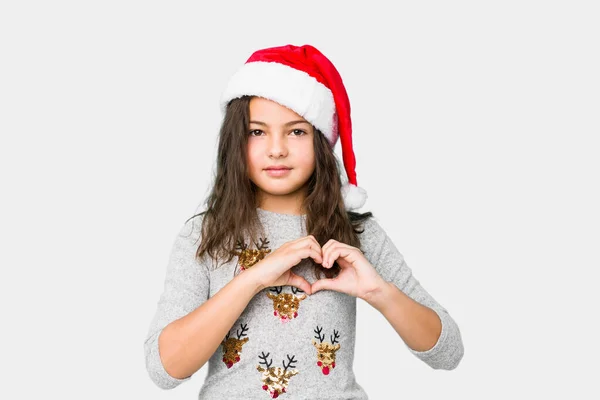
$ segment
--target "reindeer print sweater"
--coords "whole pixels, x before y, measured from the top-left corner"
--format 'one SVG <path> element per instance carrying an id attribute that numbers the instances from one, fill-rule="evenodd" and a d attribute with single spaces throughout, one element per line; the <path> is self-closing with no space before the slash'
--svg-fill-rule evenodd
<path id="1" fill-rule="evenodd" d="M 208 373 L 200 390 L 199 399 L 205 400 L 240 399 L 264 399 L 282 397 L 286 399 L 368 399 L 367 395 L 355 378 L 353 368 L 357 298 L 339 292 L 324 290 L 310 296 L 290 286 L 268 287 L 253 298 L 208 362 Z M 163 293 L 160 298 L 144 344 L 147 371 L 154 384 L 164 389 L 171 389 L 192 378 L 176 379 L 166 372 L 159 356 L 158 337 L 165 326 L 191 312 L 216 293 L 238 274 L 251 267 L 284 243 L 307 235 L 304 215 L 280 214 L 257 208 L 258 215 L 264 229 L 264 237 L 257 243 L 238 243 L 237 258 L 216 268 L 214 262 L 197 262 L 194 255 L 199 244 L 201 216 L 191 219 L 181 229 L 174 242 L 167 267 Z M 442 331 L 437 343 L 427 351 L 416 351 L 405 345 L 406 350 L 434 369 L 454 369 L 463 356 L 463 346 L 459 328 L 448 312 L 421 286 L 388 236 L 373 217 L 362 224 L 365 231 L 359 235 L 365 256 L 385 280 L 391 282 L 413 299 L 435 311 L 441 319 Z M 291 269 L 313 283 L 315 279 L 312 266 L 305 260 Z"/>

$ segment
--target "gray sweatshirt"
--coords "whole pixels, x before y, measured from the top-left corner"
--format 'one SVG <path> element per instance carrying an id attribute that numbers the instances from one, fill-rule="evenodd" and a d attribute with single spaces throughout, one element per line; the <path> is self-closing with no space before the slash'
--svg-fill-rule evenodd
<path id="1" fill-rule="evenodd" d="M 367 395 L 355 378 L 353 369 L 356 315 L 356 298 L 339 292 L 324 290 L 309 296 L 291 286 L 269 287 L 255 295 L 208 362 L 208 372 L 199 394 L 199 400 L 275 398 L 281 396 L 285 399 L 367 399 Z M 304 215 L 281 214 L 259 209 L 257 211 L 264 230 L 263 238 L 257 243 L 241 243 L 238 254 L 230 263 L 222 264 L 216 269 L 213 261 L 197 262 L 194 257 L 199 244 L 201 217 L 193 218 L 184 225 L 174 241 L 167 268 L 163 292 L 159 300 L 144 343 L 147 370 L 152 381 L 162 389 L 171 389 L 190 379 L 176 379 L 166 372 L 159 356 L 158 338 L 163 328 L 172 322 L 190 313 L 215 294 L 235 276 L 250 267 L 286 242 L 307 235 Z M 410 352 L 434 369 L 453 369 L 459 364 L 464 352 L 459 328 L 448 312 L 420 285 L 405 262 L 403 256 L 373 217 L 363 223 L 364 232 L 359 236 L 364 255 L 385 280 L 393 283 L 411 298 L 432 309 L 439 315 L 442 323 L 441 335 L 434 347 L 426 351 L 416 351 L 405 345 Z M 310 263 L 305 260 L 291 269 L 311 283 L 316 280 Z"/>

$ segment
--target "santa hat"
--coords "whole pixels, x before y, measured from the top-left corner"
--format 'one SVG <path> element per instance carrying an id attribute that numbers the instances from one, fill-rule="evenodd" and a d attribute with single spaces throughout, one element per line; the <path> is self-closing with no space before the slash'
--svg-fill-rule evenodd
<path id="1" fill-rule="evenodd" d="M 343 162 L 348 180 L 343 184 L 342 193 L 346 209 L 357 209 L 363 206 L 367 197 L 366 191 L 357 186 L 355 167 L 356 163 L 352 145 L 352 129 L 349 99 L 341 77 L 333 64 L 315 47 L 308 45 L 299 46 L 287 45 L 259 50 L 253 53 L 243 66 L 231 77 L 221 99 L 221 109 L 224 113 L 230 100 L 247 95 L 259 96 L 276 102 L 294 111 L 312 124 L 323 133 L 332 149 L 339 138 L 341 142 Z"/>

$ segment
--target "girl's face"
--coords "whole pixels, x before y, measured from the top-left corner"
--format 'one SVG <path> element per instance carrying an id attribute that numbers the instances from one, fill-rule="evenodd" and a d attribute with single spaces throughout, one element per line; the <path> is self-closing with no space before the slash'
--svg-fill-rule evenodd
<path id="1" fill-rule="evenodd" d="M 307 194 L 307 183 L 315 168 L 315 162 L 313 142 L 314 138 L 314 131 L 312 125 L 293 111 L 272 101 L 258 97 L 253 97 L 250 102 L 250 121 L 248 135 L 247 153 L 249 177 L 257 187 L 259 204 L 263 208 L 271 206 L 280 210 L 290 207 L 298 209 Z"/>

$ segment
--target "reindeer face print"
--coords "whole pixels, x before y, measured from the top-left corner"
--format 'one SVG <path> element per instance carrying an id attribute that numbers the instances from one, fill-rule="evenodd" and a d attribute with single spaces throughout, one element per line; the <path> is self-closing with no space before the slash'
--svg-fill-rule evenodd
<path id="1" fill-rule="evenodd" d="M 300 306 L 300 302 L 307 298 L 306 294 L 302 294 L 301 296 L 296 296 L 297 293 L 302 291 L 294 287 L 292 287 L 293 294 L 287 293 L 282 293 L 283 287 L 280 286 L 270 289 L 272 293 L 267 293 L 267 295 L 273 302 L 274 316 L 279 317 L 282 323 L 285 323 L 297 317 L 298 315 L 298 310 Z"/>
<path id="2" fill-rule="evenodd" d="M 263 351 L 259 357 L 260 361 L 257 370 L 262 373 L 261 379 L 263 384 L 262 388 L 273 398 L 277 398 L 281 393 L 286 393 L 290 378 L 298 374 L 298 370 L 292 369 L 296 366 L 292 364 L 298 361 L 294 359 L 295 355 L 291 357 L 287 354 L 288 362 L 282 361 L 283 367 L 271 367 L 273 361 L 268 359 L 270 352 L 265 355 Z"/>
<path id="3" fill-rule="evenodd" d="M 236 250 L 237 250 L 234 254 L 238 256 L 238 263 L 242 271 L 243 271 L 251 267 L 263 259 L 267 254 L 272 251 L 268 248 L 269 241 L 265 238 L 261 238 L 259 243 L 255 243 L 256 249 L 249 249 L 247 245 L 242 241 L 237 242 Z"/>
<path id="4" fill-rule="evenodd" d="M 340 349 L 340 345 L 338 341 L 339 337 L 339 332 L 334 329 L 334 335 L 330 335 L 331 343 L 325 342 L 325 334 L 322 334 L 322 329 L 317 326 L 314 332 L 316 333 L 315 338 L 319 340 L 319 343 L 313 338 L 313 344 L 317 350 L 317 364 L 321 369 L 324 375 L 329 375 L 330 371 L 336 366 L 336 352 Z"/>
<path id="5" fill-rule="evenodd" d="M 242 328 L 237 330 L 237 338 L 231 337 L 227 334 L 225 339 L 222 341 L 223 355 L 223 361 L 227 366 L 227 368 L 231 368 L 234 364 L 240 361 L 242 347 L 249 339 L 245 333 L 248 329 L 246 324 L 239 326 Z"/>

